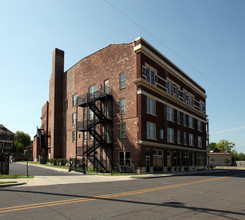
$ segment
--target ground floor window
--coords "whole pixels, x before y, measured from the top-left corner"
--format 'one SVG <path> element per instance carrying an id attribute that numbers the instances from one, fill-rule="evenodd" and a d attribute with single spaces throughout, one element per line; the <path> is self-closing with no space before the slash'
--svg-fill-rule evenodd
<path id="1" fill-rule="evenodd" d="M 196 156 L 196 165 L 199 166 L 203 166 L 205 163 L 205 158 L 204 154 L 197 153 Z"/>
<path id="2" fill-rule="evenodd" d="M 130 152 L 121 152 L 119 153 L 119 157 L 120 165 L 123 166 L 130 166 Z"/>

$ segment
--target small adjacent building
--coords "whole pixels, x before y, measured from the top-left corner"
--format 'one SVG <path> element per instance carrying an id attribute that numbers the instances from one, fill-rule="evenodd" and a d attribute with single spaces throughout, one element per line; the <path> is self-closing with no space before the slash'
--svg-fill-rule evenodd
<path id="1" fill-rule="evenodd" d="M 9 157 L 12 153 L 13 155 L 14 139 L 14 133 L 1 124 L 0 125 L 0 173 L 3 174 L 8 174 L 9 172 Z"/>
<path id="2" fill-rule="evenodd" d="M 219 166 L 231 166 L 232 164 L 232 154 L 230 153 L 225 153 L 215 152 L 211 152 L 209 153 L 210 165 Z"/>

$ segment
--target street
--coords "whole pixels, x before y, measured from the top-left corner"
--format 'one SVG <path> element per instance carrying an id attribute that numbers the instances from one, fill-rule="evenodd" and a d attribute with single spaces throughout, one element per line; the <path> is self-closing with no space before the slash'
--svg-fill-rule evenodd
<path id="1" fill-rule="evenodd" d="M 27 187 L 24 185 L 21 187 L 6 187 L 0 188 L 0 219 L 245 219 L 245 170 L 231 170 L 228 172 L 225 170 L 219 173 L 165 177 L 139 177 L 129 181 L 122 181 L 91 183 L 67 184 Z"/>

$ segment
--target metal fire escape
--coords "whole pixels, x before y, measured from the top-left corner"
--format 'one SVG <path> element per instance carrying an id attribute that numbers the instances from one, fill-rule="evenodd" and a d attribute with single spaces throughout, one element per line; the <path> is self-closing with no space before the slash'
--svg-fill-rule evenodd
<path id="1" fill-rule="evenodd" d="M 92 165 L 94 170 L 106 172 L 105 171 L 112 169 L 112 110 L 113 105 L 112 90 L 108 87 L 106 87 L 102 90 L 93 92 L 84 94 L 78 97 L 77 102 L 77 107 L 82 107 L 83 111 L 82 121 L 77 122 L 77 133 L 82 131 L 82 146 L 76 146 L 76 160 L 78 156 L 82 157 L 82 163 L 85 169 L 87 169 L 89 161 Z M 78 120 L 78 113 L 77 118 Z"/>

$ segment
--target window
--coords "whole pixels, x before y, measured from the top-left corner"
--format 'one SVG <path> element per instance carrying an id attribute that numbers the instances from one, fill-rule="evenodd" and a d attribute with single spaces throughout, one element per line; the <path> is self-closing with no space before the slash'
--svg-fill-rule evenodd
<path id="1" fill-rule="evenodd" d="M 187 94 L 185 90 L 183 93 L 183 100 L 185 104 L 187 99 Z"/>
<path id="2" fill-rule="evenodd" d="M 177 144 L 181 144 L 180 131 L 181 130 L 177 130 Z"/>
<path id="3" fill-rule="evenodd" d="M 87 141 L 87 132 L 84 132 L 84 140 Z"/>
<path id="4" fill-rule="evenodd" d="M 189 95 L 189 106 L 193 106 L 193 96 L 191 95 Z"/>
<path id="5" fill-rule="evenodd" d="M 168 81 L 167 84 L 167 93 L 171 95 L 173 95 L 174 91 L 174 88 L 172 83 Z"/>
<path id="6" fill-rule="evenodd" d="M 204 108 L 204 105 L 201 101 L 199 104 L 200 111 L 203 112 Z"/>
<path id="7" fill-rule="evenodd" d="M 198 136 L 198 147 L 200 147 L 201 149 L 202 145 L 202 137 L 200 136 Z"/>
<path id="8" fill-rule="evenodd" d="M 193 128 L 193 119 L 190 115 L 189 118 L 189 128 Z"/>
<path id="9" fill-rule="evenodd" d="M 130 152 L 119 152 L 119 157 L 120 165 L 123 166 L 130 166 Z"/>
<path id="10" fill-rule="evenodd" d="M 183 125 L 186 126 L 187 125 L 186 122 L 186 114 L 183 113 Z"/>
<path id="11" fill-rule="evenodd" d="M 123 121 L 120 125 L 120 130 L 121 138 L 126 138 L 126 123 L 124 122 Z"/>
<path id="12" fill-rule="evenodd" d="M 77 104 L 77 102 L 78 94 L 76 94 L 72 96 L 72 106 L 76 106 Z"/>
<path id="13" fill-rule="evenodd" d="M 160 139 L 163 139 L 164 137 L 164 133 L 163 129 L 160 129 Z"/>
<path id="14" fill-rule="evenodd" d="M 120 89 L 122 89 L 126 87 L 125 73 L 121 73 L 123 74 L 120 74 Z"/>
<path id="15" fill-rule="evenodd" d="M 72 142 L 76 142 L 76 131 L 72 131 Z"/>
<path id="16" fill-rule="evenodd" d="M 184 131 L 183 136 L 184 145 L 187 145 L 187 133 L 185 132 Z"/>
<path id="17" fill-rule="evenodd" d="M 125 99 L 126 98 L 122 98 L 121 100 L 120 98 L 120 112 L 121 114 L 125 114 L 126 112 Z"/>
<path id="18" fill-rule="evenodd" d="M 153 86 L 155 83 L 155 72 L 152 70 L 148 68 L 146 70 L 146 76 L 147 82 L 151 83 Z"/>
<path id="19" fill-rule="evenodd" d="M 180 124 L 180 113 L 181 112 L 177 111 L 177 123 Z"/>
<path id="20" fill-rule="evenodd" d="M 90 98 L 96 97 L 97 95 L 97 85 L 94 85 L 89 87 Z"/>
<path id="21" fill-rule="evenodd" d="M 105 80 L 104 83 L 104 92 L 105 94 L 109 94 L 109 80 Z"/>
<path id="22" fill-rule="evenodd" d="M 148 122 L 147 123 L 147 138 L 152 139 L 156 139 L 156 124 Z"/>
<path id="23" fill-rule="evenodd" d="M 170 128 L 167 128 L 167 142 L 174 143 L 174 129 Z"/>
<path id="24" fill-rule="evenodd" d="M 173 123 L 174 119 L 174 109 L 169 107 L 167 107 L 167 119 L 168 121 L 172 121 Z"/>
<path id="25" fill-rule="evenodd" d="M 147 113 L 154 114 L 155 116 L 156 112 L 156 101 L 152 99 L 147 97 Z"/>
<path id="26" fill-rule="evenodd" d="M 94 116 L 94 114 L 92 110 L 90 108 L 89 111 L 89 120 L 93 120 Z"/>
<path id="27" fill-rule="evenodd" d="M 179 96 L 179 89 L 176 85 L 175 90 L 175 96 L 178 100 Z"/>
<path id="28" fill-rule="evenodd" d="M 202 131 L 202 122 L 198 120 L 197 121 L 197 127 L 198 131 Z"/>
<path id="29" fill-rule="evenodd" d="M 190 146 L 194 146 L 194 135 L 193 134 L 189 134 L 189 144 Z"/>
<path id="30" fill-rule="evenodd" d="M 161 150 L 153 149 L 153 156 L 163 156 L 163 151 Z"/>
<path id="31" fill-rule="evenodd" d="M 76 112 L 72 114 L 72 125 L 76 125 L 77 116 Z"/>

